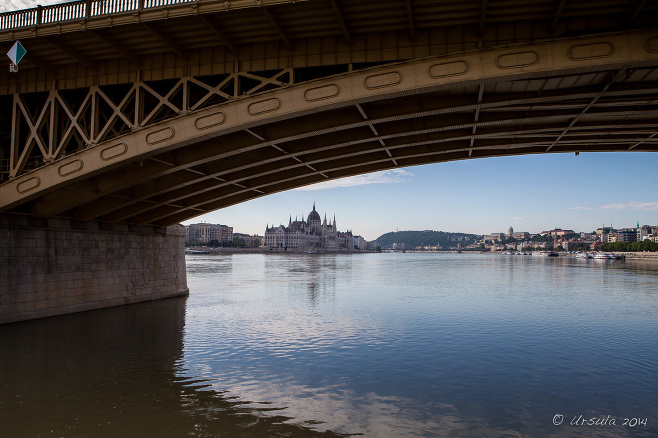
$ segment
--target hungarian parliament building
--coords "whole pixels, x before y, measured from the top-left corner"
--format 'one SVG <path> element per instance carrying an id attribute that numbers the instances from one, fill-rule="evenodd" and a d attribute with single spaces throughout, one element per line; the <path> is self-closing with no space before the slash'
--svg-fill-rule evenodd
<path id="1" fill-rule="evenodd" d="M 314 202 L 313 209 L 308 215 L 307 220 L 302 219 L 293 221 L 291 216 L 288 226 L 280 225 L 276 227 L 267 225 L 264 236 L 264 247 L 301 251 L 325 251 L 329 252 L 348 251 L 362 251 L 367 249 L 367 242 L 360 236 L 354 236 L 351 231 L 341 232 L 337 230 L 335 215 L 332 222 L 327 222 L 326 213 L 323 221 L 316 210 Z"/>

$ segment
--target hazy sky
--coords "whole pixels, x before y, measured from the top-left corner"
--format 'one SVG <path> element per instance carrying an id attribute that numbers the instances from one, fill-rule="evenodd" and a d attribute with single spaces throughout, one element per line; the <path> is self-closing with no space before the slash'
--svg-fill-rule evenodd
<path id="1" fill-rule="evenodd" d="M 383 233 L 397 230 L 435 230 L 484 234 L 506 231 L 511 226 L 517 231 L 538 232 L 556 227 L 578 231 L 592 231 L 603 223 L 617 227 L 633 227 L 637 223 L 658 225 L 658 153 L 625 152 L 613 153 L 549 154 L 479 159 L 419 166 L 354 177 L 271 195 L 201 216 L 184 223 L 210 222 L 230 225 L 237 232 L 262 235 L 267 224 L 287 224 L 289 219 L 308 215 L 314 202 L 321 217 L 333 218 L 335 212 L 339 230 L 351 230 L 371 241 Z"/>
<path id="2" fill-rule="evenodd" d="M 627 153 L 557 154 L 480 159 L 413 167 L 360 176 L 272 195 L 201 216 L 184 223 L 208 222 L 230 225 L 237 232 L 262 235 L 267 224 L 287 224 L 291 214 L 293 218 L 308 215 L 314 202 L 322 217 L 326 213 L 331 220 L 335 213 L 339 230 L 351 230 L 370 241 L 387 231 L 426 229 L 484 234 L 507 231 L 510 225 L 517 231 L 537 232 L 557 227 L 579 231 L 591 231 L 599 226 L 633 227 L 636 223 L 658 225 L 658 153 L 628 152 Z M 0 0 L 0 12 L 63 2 L 45 0 Z"/>

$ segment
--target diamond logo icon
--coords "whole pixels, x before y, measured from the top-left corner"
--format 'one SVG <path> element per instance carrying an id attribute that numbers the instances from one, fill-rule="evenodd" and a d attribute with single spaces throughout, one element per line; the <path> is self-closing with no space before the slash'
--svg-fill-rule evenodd
<path id="1" fill-rule="evenodd" d="M 12 47 L 7 53 L 7 56 L 11 59 L 12 63 L 17 65 L 20 61 L 25 55 L 27 51 L 21 44 L 18 40 Z"/>

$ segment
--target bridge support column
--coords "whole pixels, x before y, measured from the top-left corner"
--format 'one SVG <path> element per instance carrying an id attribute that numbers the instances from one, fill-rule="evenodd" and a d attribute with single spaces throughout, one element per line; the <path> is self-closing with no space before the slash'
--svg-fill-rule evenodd
<path id="1" fill-rule="evenodd" d="M 188 294 L 184 249 L 185 230 L 181 225 L 165 228 L 74 221 L 65 219 L 43 219 L 0 214 L 0 324 L 153 300 Z"/>

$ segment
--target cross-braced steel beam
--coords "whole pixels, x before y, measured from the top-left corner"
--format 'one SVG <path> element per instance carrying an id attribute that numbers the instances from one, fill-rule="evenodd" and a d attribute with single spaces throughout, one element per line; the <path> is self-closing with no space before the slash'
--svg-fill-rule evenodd
<path id="1" fill-rule="evenodd" d="M 46 94 L 15 94 L 13 98 L 11 140 L 7 176 L 17 177 L 24 171 L 58 159 L 76 151 L 142 128 L 162 120 L 232 99 L 291 85 L 294 76 L 291 68 L 278 70 L 266 76 L 261 74 L 245 72 L 226 75 L 211 82 L 203 78 L 185 77 L 175 81 L 149 82 L 141 81 L 118 88 L 94 86 L 87 89 L 70 92 L 55 89 Z"/>

